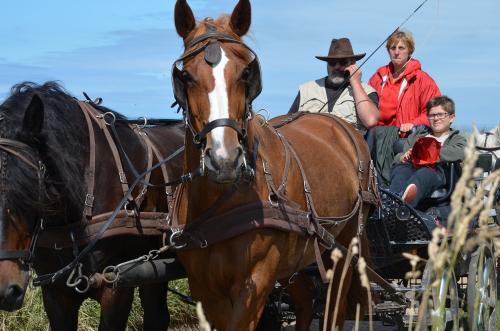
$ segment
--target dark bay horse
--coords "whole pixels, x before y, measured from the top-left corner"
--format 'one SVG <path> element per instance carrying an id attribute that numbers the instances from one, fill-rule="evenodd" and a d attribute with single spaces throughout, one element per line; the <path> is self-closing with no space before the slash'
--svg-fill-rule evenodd
<path id="1" fill-rule="evenodd" d="M 184 172 L 200 171 L 207 174 L 179 187 L 175 201 L 173 224 L 178 222 L 180 230 L 171 242 L 180 248 L 178 254 L 186 269 L 192 294 L 201 301 L 207 317 L 217 330 L 254 330 L 267 298 L 277 280 L 291 280 L 289 290 L 296 304 L 300 305 L 298 298 L 306 292 L 300 281 L 291 276 L 316 260 L 326 248 L 346 247 L 353 237 L 365 238 L 363 228 L 370 206 L 367 201 L 374 202 L 371 164 L 367 146 L 355 129 L 341 120 L 328 115 L 301 113 L 293 118 L 281 117 L 268 123 L 251 110 L 251 104 L 261 91 L 261 75 L 257 55 L 240 40 L 249 29 L 252 20 L 249 0 L 240 0 L 230 16 L 223 16 L 215 20 L 209 18 L 197 23 L 191 9 L 185 0 L 178 0 L 175 7 L 175 23 L 177 32 L 184 39 L 185 53 L 175 62 L 172 73 L 175 98 L 184 111 L 186 129 Z M 342 288 L 337 324 L 341 330 L 349 299 L 367 301 L 352 294 L 361 292 L 358 276 L 351 264 Z M 298 307 L 296 330 L 308 330 L 310 316 L 299 316 L 300 310 L 308 307 Z M 337 271 L 333 284 L 334 291 L 340 289 L 340 277 Z"/>
<path id="2" fill-rule="evenodd" d="M 122 116 L 105 108 L 79 102 L 68 94 L 56 83 L 48 82 L 43 85 L 25 83 L 14 86 L 11 95 L 0 107 L 0 309 L 10 311 L 18 309 L 22 304 L 28 280 L 29 268 L 31 264 L 38 275 L 52 273 L 70 263 L 97 231 L 90 232 L 89 228 L 100 229 L 102 219 L 107 219 L 106 213 L 113 211 L 134 179 L 129 164 L 123 160 L 123 155 L 113 150 L 105 135 L 110 132 L 104 121 L 116 118 L 116 135 L 111 138 L 120 141 L 133 166 L 141 172 L 161 159 L 169 156 L 182 145 L 184 133 L 178 120 L 167 125 L 133 128 L 123 120 Z M 104 267 L 138 257 L 161 245 L 161 233 L 152 228 L 148 215 L 168 215 L 168 198 L 165 188 L 139 186 L 132 193 L 134 200 L 123 210 L 92 251 L 81 260 L 82 274 L 87 275 L 102 271 Z M 135 288 L 115 288 L 104 286 L 93 288 L 81 294 L 66 285 L 66 276 L 42 286 L 43 300 L 52 330 L 77 330 L 78 309 L 85 298 L 93 298 L 101 304 L 101 316 L 99 330 L 125 330 Z M 140 286 L 140 295 L 144 311 L 144 330 L 165 330 L 170 322 L 166 302 L 166 284 Z M 162 184 L 169 178 L 178 178 L 182 169 L 182 157 L 177 157 L 162 170 L 155 170 L 147 180 L 154 184 Z"/>

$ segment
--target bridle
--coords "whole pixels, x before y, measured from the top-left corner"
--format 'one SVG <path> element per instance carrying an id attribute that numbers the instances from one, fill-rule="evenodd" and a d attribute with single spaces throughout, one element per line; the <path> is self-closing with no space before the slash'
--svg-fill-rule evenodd
<path id="1" fill-rule="evenodd" d="M 484 146 L 476 146 L 476 149 L 481 151 L 490 152 L 494 152 L 500 150 L 500 146 L 487 147 L 488 145 L 488 138 L 491 136 L 495 137 L 495 134 L 492 132 L 484 132 L 485 138 L 483 145 Z"/>
<path id="2" fill-rule="evenodd" d="M 247 134 L 248 121 L 252 118 L 252 102 L 261 93 L 262 87 L 260 64 L 257 55 L 253 50 L 240 40 L 226 33 L 218 31 L 214 25 L 208 23 L 207 28 L 207 32 L 195 38 L 185 45 L 185 53 L 175 61 L 172 67 L 172 82 L 175 100 L 179 107 L 183 109 L 183 117 L 186 127 L 191 131 L 193 138 L 193 143 L 199 148 L 203 150 L 206 143 L 206 137 L 212 130 L 218 127 L 229 127 L 236 131 L 241 145 L 245 145 Z M 217 119 L 208 123 L 198 132 L 193 126 L 189 117 L 189 110 L 187 94 L 187 82 L 184 70 L 177 67 L 180 63 L 202 52 L 205 52 L 205 60 L 210 64 L 216 64 L 220 58 L 220 43 L 224 42 L 240 44 L 250 51 L 254 57 L 252 61 L 247 65 L 246 69 L 248 76 L 245 80 L 246 84 L 246 99 L 245 112 L 242 126 L 236 121 L 229 118 Z M 205 44 L 192 50 L 191 49 L 201 43 Z M 205 22 L 213 22 L 208 17 Z"/>
<path id="3" fill-rule="evenodd" d="M 41 203 L 41 194 L 44 183 L 46 168 L 42 161 L 34 156 L 38 154 L 28 145 L 19 141 L 5 138 L 0 138 L 0 150 L 8 153 L 14 156 L 18 159 L 22 161 L 37 172 L 39 193 L 38 199 Z M 23 264 L 28 265 L 31 263 L 36 245 L 38 235 L 43 228 L 43 218 L 38 216 L 29 247 L 27 250 L 4 250 L 0 249 L 0 261 L 5 260 L 20 260 Z M 2 181 L 6 170 L 4 162 L 2 161 L 1 167 Z"/>

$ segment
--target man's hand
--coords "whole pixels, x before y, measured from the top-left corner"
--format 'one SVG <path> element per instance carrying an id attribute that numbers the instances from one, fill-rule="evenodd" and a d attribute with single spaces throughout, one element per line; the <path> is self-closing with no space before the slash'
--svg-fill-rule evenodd
<path id="1" fill-rule="evenodd" d="M 362 72 L 355 63 L 346 67 L 346 69 L 349 73 L 350 77 L 350 82 L 352 86 L 353 83 L 357 83 L 361 84 Z"/>
<path id="2" fill-rule="evenodd" d="M 400 133 L 407 133 L 411 131 L 413 129 L 414 125 L 415 124 L 409 123 L 403 123 L 402 125 L 401 123 L 400 130 L 399 128 Z"/>
<path id="3" fill-rule="evenodd" d="M 411 155 L 412 149 L 410 148 L 409 150 L 400 157 L 400 162 L 404 162 L 402 163 L 409 162 L 411 159 Z"/>

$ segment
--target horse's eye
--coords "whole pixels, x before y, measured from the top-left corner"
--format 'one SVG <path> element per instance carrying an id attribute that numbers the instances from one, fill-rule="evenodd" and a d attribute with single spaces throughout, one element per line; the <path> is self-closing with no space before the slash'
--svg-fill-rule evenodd
<path id="1" fill-rule="evenodd" d="M 250 75 L 250 70 L 247 68 L 245 68 L 245 71 L 244 69 L 241 75 L 241 80 L 246 81 L 247 81 Z"/>
<path id="2" fill-rule="evenodd" d="M 193 80 L 192 76 L 186 71 L 182 71 L 182 80 L 186 83 L 192 82 Z"/>

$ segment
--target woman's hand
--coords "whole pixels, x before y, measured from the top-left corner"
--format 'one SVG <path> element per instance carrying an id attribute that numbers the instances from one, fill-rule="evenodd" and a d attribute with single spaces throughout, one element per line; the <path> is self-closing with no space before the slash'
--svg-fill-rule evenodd
<path id="1" fill-rule="evenodd" d="M 401 123 L 400 130 L 399 128 L 400 133 L 407 133 L 411 131 L 413 129 L 414 125 L 415 124 L 409 123 L 403 123 L 402 125 Z"/>

